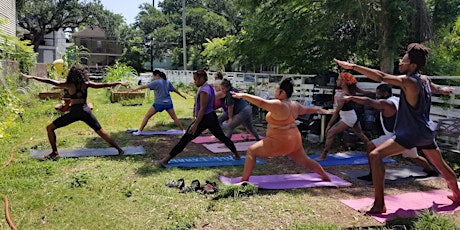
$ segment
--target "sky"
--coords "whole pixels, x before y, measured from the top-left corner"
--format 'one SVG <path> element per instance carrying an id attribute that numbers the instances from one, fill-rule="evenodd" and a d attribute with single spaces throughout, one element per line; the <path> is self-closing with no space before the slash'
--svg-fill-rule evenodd
<path id="1" fill-rule="evenodd" d="M 124 17 L 127 24 L 131 24 L 135 22 L 135 18 L 139 12 L 139 6 L 144 3 L 147 3 L 152 4 L 153 1 L 155 2 L 155 6 L 158 7 L 158 2 L 161 2 L 162 0 L 100 0 L 106 9 L 114 13 L 120 14 Z"/>

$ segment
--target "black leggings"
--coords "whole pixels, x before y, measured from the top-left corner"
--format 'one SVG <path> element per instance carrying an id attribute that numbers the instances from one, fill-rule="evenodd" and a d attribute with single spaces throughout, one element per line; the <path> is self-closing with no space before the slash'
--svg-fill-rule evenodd
<path id="1" fill-rule="evenodd" d="M 218 122 L 217 116 L 214 111 L 205 115 L 201 121 L 198 125 L 195 134 L 189 134 L 188 131 L 193 123 L 187 128 L 187 132 L 183 135 L 179 142 L 174 147 L 169 154 L 172 157 L 174 157 L 183 151 L 187 144 L 200 135 L 204 130 L 208 129 L 215 137 L 226 145 L 233 153 L 237 152 L 234 144 L 224 133 Z"/>
<path id="2" fill-rule="evenodd" d="M 74 122 L 79 121 L 83 121 L 89 126 L 96 132 L 102 129 L 102 128 L 98 121 L 92 112 L 90 107 L 85 103 L 83 104 L 77 104 L 73 105 L 70 107 L 70 111 L 62 116 L 53 121 L 53 124 L 57 127 L 55 128 L 60 128 L 68 125 Z"/>

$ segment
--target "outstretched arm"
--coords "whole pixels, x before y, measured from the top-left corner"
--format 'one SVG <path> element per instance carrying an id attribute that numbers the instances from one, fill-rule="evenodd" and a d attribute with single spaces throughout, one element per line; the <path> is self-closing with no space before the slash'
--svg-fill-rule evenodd
<path id="1" fill-rule="evenodd" d="M 122 85 L 126 86 L 130 84 L 127 82 L 114 82 L 102 83 L 98 83 L 90 81 L 87 82 L 88 87 L 95 88 L 103 88 L 112 87 L 118 85 Z"/>
<path id="2" fill-rule="evenodd" d="M 343 61 L 334 58 L 334 62 L 335 62 L 340 66 L 345 69 L 350 69 L 358 72 L 377 82 L 381 82 L 383 81 L 391 84 L 397 86 L 402 87 L 402 85 L 403 81 L 401 77 L 389 74 L 386 73 L 379 70 L 373 69 Z"/>
<path id="3" fill-rule="evenodd" d="M 283 109 L 283 106 L 280 100 L 266 100 L 260 97 L 253 95 L 245 93 L 243 93 L 231 92 L 233 98 L 243 98 L 247 101 L 259 107 L 271 112 Z"/>
<path id="4" fill-rule="evenodd" d="M 185 99 L 187 98 L 182 94 L 181 95 L 181 91 L 180 93 L 177 89 L 174 89 L 174 92 Z"/>
<path id="5" fill-rule="evenodd" d="M 303 105 L 299 103 L 298 104 L 298 114 L 300 115 L 307 114 L 311 114 L 316 113 L 325 114 L 329 113 L 329 111 L 321 108 L 321 107 L 316 106 L 312 106 L 308 107 Z"/>
<path id="6" fill-rule="evenodd" d="M 349 96 L 344 96 L 343 100 L 346 101 L 353 101 L 359 104 L 371 106 L 374 109 L 382 111 L 383 115 L 387 117 L 394 115 L 396 112 L 396 107 L 393 103 L 386 100 L 375 100 L 367 97 Z"/>
<path id="7" fill-rule="evenodd" d="M 417 104 L 418 100 L 418 96 L 420 88 L 417 81 L 405 75 L 397 76 L 385 73 L 381 71 L 350 63 L 334 59 L 335 62 L 340 66 L 346 69 L 351 69 L 363 74 L 374 81 L 381 82 L 383 81 L 393 85 L 401 88 L 405 93 L 408 99 L 409 104 L 413 106 Z"/>
<path id="8" fill-rule="evenodd" d="M 370 91 L 362 89 L 358 87 L 357 88 L 357 92 L 366 96 L 375 95 L 375 91 Z"/>
<path id="9" fill-rule="evenodd" d="M 454 87 L 446 86 L 442 86 L 434 83 L 429 79 L 428 79 L 430 83 L 430 87 L 433 94 L 441 94 L 445 95 L 452 94 L 455 90 L 455 88 Z"/>
<path id="10" fill-rule="evenodd" d="M 52 79 L 41 77 L 29 75 L 24 74 L 20 74 L 24 77 L 28 79 L 33 79 L 44 83 L 51 84 L 57 87 L 61 88 L 65 88 L 66 84 L 66 82 L 64 81 L 59 81 Z"/>
<path id="11" fill-rule="evenodd" d="M 129 92 L 132 92 L 144 89 L 148 88 L 148 85 L 142 85 L 140 86 L 139 86 L 133 89 L 130 89 Z"/>

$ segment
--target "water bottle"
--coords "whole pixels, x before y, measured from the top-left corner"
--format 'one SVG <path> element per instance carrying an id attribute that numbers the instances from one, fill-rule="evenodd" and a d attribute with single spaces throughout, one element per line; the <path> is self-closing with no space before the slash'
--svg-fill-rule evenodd
<path id="1" fill-rule="evenodd" d="M 341 98 L 343 98 L 343 90 L 339 89 L 337 90 L 336 91 L 334 97 L 333 107 L 335 110 L 338 105 L 338 100 Z"/>

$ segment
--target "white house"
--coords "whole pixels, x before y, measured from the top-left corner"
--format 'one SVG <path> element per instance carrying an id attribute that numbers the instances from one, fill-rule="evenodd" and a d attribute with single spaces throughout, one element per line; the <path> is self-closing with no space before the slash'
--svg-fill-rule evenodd
<path id="1" fill-rule="evenodd" d="M 1 0 L 0 3 L 0 20 L 4 21 L 6 18 L 7 22 L 6 23 L 0 24 L 0 30 L 4 32 L 6 35 L 11 36 L 16 36 L 16 1 L 14 0 Z"/>

